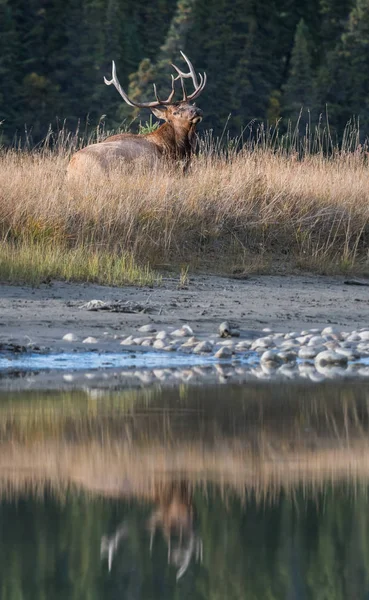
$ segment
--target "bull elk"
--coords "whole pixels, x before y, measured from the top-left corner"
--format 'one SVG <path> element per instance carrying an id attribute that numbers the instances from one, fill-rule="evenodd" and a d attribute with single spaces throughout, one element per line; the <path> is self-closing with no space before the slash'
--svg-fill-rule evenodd
<path id="1" fill-rule="evenodd" d="M 202 119 L 203 111 L 191 102 L 197 98 L 205 88 L 207 77 L 205 72 L 198 77 L 191 62 L 185 54 L 181 52 L 190 72 L 184 72 L 174 65 L 177 76 L 171 76 L 171 92 L 166 100 L 161 100 L 158 95 L 157 88 L 154 83 L 154 93 L 156 100 L 149 102 L 136 102 L 130 98 L 121 86 L 117 77 L 115 63 L 112 63 L 112 79 L 108 80 L 104 77 L 105 84 L 114 86 L 128 105 L 140 108 L 149 108 L 157 118 L 165 121 L 160 127 L 152 132 L 145 134 L 124 133 L 111 136 L 101 143 L 90 145 L 76 153 L 71 159 L 68 170 L 70 174 L 81 170 L 100 168 L 106 173 L 113 166 L 142 159 L 151 164 L 163 158 L 172 162 L 177 161 L 183 161 L 185 171 L 189 164 L 194 147 L 196 126 Z M 175 83 L 180 79 L 183 95 L 182 100 L 174 102 L 175 90 Z M 188 96 L 185 86 L 185 79 L 191 79 L 195 90 Z"/>

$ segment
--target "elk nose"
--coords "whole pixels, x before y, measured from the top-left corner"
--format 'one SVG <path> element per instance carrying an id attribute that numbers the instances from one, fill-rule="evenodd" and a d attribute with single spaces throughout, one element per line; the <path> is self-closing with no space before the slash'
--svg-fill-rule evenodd
<path id="1" fill-rule="evenodd" d="M 203 111 L 200 108 L 196 107 L 195 108 L 195 114 L 200 117 L 204 116 L 203 115 Z"/>

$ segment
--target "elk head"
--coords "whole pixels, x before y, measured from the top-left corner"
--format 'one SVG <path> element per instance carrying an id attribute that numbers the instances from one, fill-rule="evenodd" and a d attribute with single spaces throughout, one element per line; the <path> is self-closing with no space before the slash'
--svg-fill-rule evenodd
<path id="1" fill-rule="evenodd" d="M 142 108 L 149 108 L 157 118 L 165 121 L 174 127 L 183 128 L 193 127 L 202 120 L 203 112 L 195 104 L 191 104 L 204 90 L 207 80 L 206 73 L 197 75 L 192 64 L 186 55 L 181 50 L 181 54 L 189 67 L 189 72 L 185 73 L 172 63 L 172 65 L 177 73 L 177 77 L 171 76 L 172 88 L 167 100 L 161 100 L 158 95 L 156 84 L 153 84 L 155 99 L 157 100 L 149 102 L 139 102 L 132 100 L 122 88 L 117 77 L 116 72 L 115 61 L 112 62 L 112 79 L 109 80 L 104 77 L 105 84 L 109 86 L 113 84 L 126 103 L 131 106 Z M 183 96 L 182 100 L 174 102 L 175 88 L 175 81 L 180 80 L 182 88 Z M 184 80 L 189 78 L 193 81 L 194 90 L 189 96 L 187 93 Z"/>

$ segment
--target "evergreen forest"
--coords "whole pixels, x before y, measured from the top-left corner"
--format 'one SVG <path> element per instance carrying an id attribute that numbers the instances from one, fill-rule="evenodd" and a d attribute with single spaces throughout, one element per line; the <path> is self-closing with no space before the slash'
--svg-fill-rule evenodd
<path id="1" fill-rule="evenodd" d="M 358 118 L 363 137 L 369 133 L 369 0 L 211 0 L 30 0 L 0 0 L 0 130 L 2 143 L 10 144 L 27 132 L 35 143 L 41 140 L 49 130 L 64 126 L 69 130 L 96 128 L 99 123 L 110 129 L 133 126 L 149 118 L 144 111 L 139 114 L 123 102 L 115 89 L 104 85 L 103 76 L 110 77 L 112 58 L 116 63 L 119 80 L 133 98 L 144 100 L 153 99 L 152 82 L 157 82 L 160 96 L 166 97 L 170 86 L 171 62 L 184 67 L 179 51 L 187 52 L 197 71 L 207 71 L 208 85 L 198 103 L 206 114 L 202 126 L 218 135 L 226 128 L 235 136 L 251 122 L 266 122 L 273 126 L 278 120 L 282 129 L 289 120 L 295 121 L 303 108 L 302 122 L 316 123 L 328 113 L 331 130 L 341 136 L 347 121 Z"/>

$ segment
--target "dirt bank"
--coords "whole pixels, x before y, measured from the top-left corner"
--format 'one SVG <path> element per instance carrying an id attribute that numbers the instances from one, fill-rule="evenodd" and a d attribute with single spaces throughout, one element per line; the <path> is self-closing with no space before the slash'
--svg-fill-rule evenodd
<path id="1" fill-rule="evenodd" d="M 34 289 L 29 287 L 0 285 L 0 341 L 30 342 L 55 348 L 60 346 L 62 337 L 69 332 L 75 333 L 81 340 L 90 335 L 102 340 L 105 331 L 111 334 L 129 334 L 143 324 L 151 322 L 163 328 L 167 325 L 179 325 L 187 321 L 197 334 L 215 333 L 220 322 L 228 318 L 237 322 L 242 329 L 260 330 L 266 327 L 282 331 L 336 325 L 342 330 L 351 330 L 369 325 L 369 288 L 364 286 L 346 285 L 344 277 L 302 276 L 254 276 L 244 280 L 199 275 L 191 278 L 187 289 L 178 289 L 178 281 L 164 280 L 163 286 L 151 289 L 131 287 L 118 288 L 57 282 Z M 90 300 L 101 300 L 111 302 L 129 302 L 133 313 L 88 310 L 80 307 Z"/>

